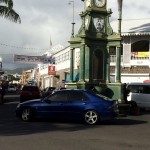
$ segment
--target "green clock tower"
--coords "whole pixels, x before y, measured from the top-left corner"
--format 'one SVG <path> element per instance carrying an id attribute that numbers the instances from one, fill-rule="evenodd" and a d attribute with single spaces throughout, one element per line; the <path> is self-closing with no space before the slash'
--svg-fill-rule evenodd
<path id="1" fill-rule="evenodd" d="M 86 89 L 90 89 L 94 88 L 98 92 L 107 96 L 111 98 L 122 100 L 122 85 L 120 79 L 120 66 L 121 38 L 121 34 L 114 34 L 109 22 L 109 18 L 112 12 L 111 9 L 107 10 L 107 0 L 83 0 L 85 5 L 85 9 L 80 15 L 82 20 L 82 24 L 79 30 L 77 35 L 72 35 L 69 42 L 70 44 L 70 81 L 71 82 L 67 83 L 68 88 Z M 115 83 L 110 83 L 110 61 L 109 52 L 112 47 L 115 47 L 116 55 L 116 66 Z M 81 49 L 80 50 L 79 75 L 79 81 L 73 81 L 74 77 L 75 50 L 77 48 Z"/>

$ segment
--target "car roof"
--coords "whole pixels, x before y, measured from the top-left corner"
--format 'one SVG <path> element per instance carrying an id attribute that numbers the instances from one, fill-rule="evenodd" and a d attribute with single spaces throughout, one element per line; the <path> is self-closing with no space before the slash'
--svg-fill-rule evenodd
<path id="1" fill-rule="evenodd" d="M 51 89 L 56 89 L 56 87 L 45 87 Z"/>
<path id="2" fill-rule="evenodd" d="M 86 92 L 88 90 L 78 89 L 65 89 L 57 90 L 56 88 L 55 92 L 59 92 L 64 91 L 68 92 L 71 91 L 75 91 Z"/>
<path id="3" fill-rule="evenodd" d="M 37 87 L 39 86 L 33 85 L 25 85 L 22 87 Z"/>
<path id="4" fill-rule="evenodd" d="M 39 91 L 39 87 L 34 85 L 27 85 L 23 86 L 22 90 L 26 90 L 33 89 L 31 90 L 38 89 Z"/>

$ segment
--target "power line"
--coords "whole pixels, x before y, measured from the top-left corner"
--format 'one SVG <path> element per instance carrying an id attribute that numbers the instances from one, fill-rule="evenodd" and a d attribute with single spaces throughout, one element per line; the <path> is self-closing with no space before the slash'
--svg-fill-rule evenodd
<path id="1" fill-rule="evenodd" d="M 3 51 L 4 53 L 3 54 L 5 55 L 10 54 L 14 54 L 14 50 L 15 51 L 15 49 L 19 49 L 32 50 L 36 50 L 34 52 L 32 51 L 19 51 L 20 54 L 27 54 L 27 53 L 31 55 L 32 54 L 43 54 L 47 52 L 49 52 L 53 53 L 58 51 L 64 49 L 64 46 L 63 46 L 59 44 L 49 48 L 41 48 L 43 49 L 37 48 L 27 48 L 19 46 L 17 46 L 6 44 L 0 42 L 0 45 L 10 48 L 11 50 L 10 51 L 12 52 L 6 53 Z M 19 52 L 15 52 L 16 53 L 17 53 Z M 1 54 L 2 56 L 2 53 Z"/>
<path id="2" fill-rule="evenodd" d="M 18 46 L 11 45 L 2 43 L 0 43 L 0 45 L 12 48 L 15 48 L 20 49 L 21 47 L 21 49 L 34 50 L 49 50 L 51 48 L 29 48 Z"/>
<path id="3" fill-rule="evenodd" d="M 44 53 L 50 50 L 52 48 L 28 48 L 20 46 L 11 45 L 3 43 L 0 42 L 0 45 L 3 46 L 13 49 L 18 49 L 31 50 L 35 50 L 36 52 L 31 51 L 33 52 L 31 52 L 32 54 L 39 53 Z M 25 53 L 27 52 L 22 52 Z M 12 51 L 11 53 L 13 53 Z M 6 54 L 6 53 L 5 52 L 5 54 Z M 9 54 L 10 54 L 10 53 L 9 52 Z"/>

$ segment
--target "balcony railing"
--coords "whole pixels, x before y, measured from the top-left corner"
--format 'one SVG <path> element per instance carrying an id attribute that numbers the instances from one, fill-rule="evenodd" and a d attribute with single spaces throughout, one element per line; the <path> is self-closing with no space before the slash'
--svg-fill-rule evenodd
<path id="1" fill-rule="evenodd" d="M 110 55 L 110 63 L 116 63 L 116 55 Z M 121 62 L 123 62 L 123 56 L 121 54 Z"/>

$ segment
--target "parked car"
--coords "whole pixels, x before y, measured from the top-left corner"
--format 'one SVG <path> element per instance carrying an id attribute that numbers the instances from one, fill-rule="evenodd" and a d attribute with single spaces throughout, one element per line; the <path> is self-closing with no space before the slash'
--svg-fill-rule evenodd
<path id="1" fill-rule="evenodd" d="M 128 92 L 127 101 L 131 103 L 132 105 L 137 106 L 142 109 L 150 109 L 150 84 L 148 83 L 129 83 L 131 84 L 127 84 L 127 90 Z"/>
<path id="2" fill-rule="evenodd" d="M 41 98 L 41 93 L 39 88 L 37 87 L 39 86 L 26 85 L 24 86 L 23 87 L 20 93 L 20 102 L 23 102 L 28 100 L 37 99 Z"/>
<path id="3" fill-rule="evenodd" d="M 15 85 L 9 85 L 7 91 L 10 92 L 16 92 L 17 89 Z"/>
<path id="4" fill-rule="evenodd" d="M 16 109 L 16 116 L 22 118 L 23 121 L 30 121 L 34 119 L 35 118 L 47 118 L 47 117 L 52 119 L 65 119 L 82 120 L 91 125 L 96 124 L 100 121 L 105 120 L 111 120 L 117 117 L 119 111 L 118 110 L 118 105 L 116 100 L 112 100 L 106 97 L 101 95 L 97 95 L 92 92 L 84 90 L 70 90 L 66 89 L 68 90 L 63 90 L 55 91 L 54 93 L 43 99 L 38 99 L 25 102 L 18 104 L 17 108 Z"/>
<path id="5" fill-rule="evenodd" d="M 42 96 L 43 98 L 51 94 L 52 94 L 52 92 L 57 88 L 53 87 L 47 87 L 43 89 L 42 92 Z"/>

